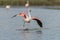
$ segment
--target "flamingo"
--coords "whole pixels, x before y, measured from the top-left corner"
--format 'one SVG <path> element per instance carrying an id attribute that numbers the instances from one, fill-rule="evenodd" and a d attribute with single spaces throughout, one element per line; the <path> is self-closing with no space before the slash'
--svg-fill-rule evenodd
<path id="1" fill-rule="evenodd" d="M 18 16 L 22 16 L 23 17 L 25 22 L 28 23 L 32 22 L 31 21 L 31 20 L 35 20 L 40 27 L 42 28 L 43 26 L 41 20 L 35 17 L 31 17 L 30 12 L 28 17 L 24 11 L 20 13 L 13 16 L 12 18 Z"/>
<path id="2" fill-rule="evenodd" d="M 18 16 L 22 16 L 24 18 L 24 22 L 29 23 L 32 21 L 30 20 L 35 20 L 40 27 L 42 28 L 43 26 L 41 20 L 35 17 L 32 17 L 30 13 L 31 11 L 29 7 L 29 1 L 27 1 L 27 3 L 25 5 L 26 8 L 28 8 L 28 17 L 24 11 L 20 13 L 13 16 L 12 18 Z"/>

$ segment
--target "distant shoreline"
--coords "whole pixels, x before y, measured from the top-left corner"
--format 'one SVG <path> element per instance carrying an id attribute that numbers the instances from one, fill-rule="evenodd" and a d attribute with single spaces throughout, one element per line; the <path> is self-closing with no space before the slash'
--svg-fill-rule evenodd
<path id="1" fill-rule="evenodd" d="M 60 6 L 29 6 L 34 8 L 35 7 L 47 9 L 59 9 L 60 11 Z M 11 6 L 11 8 L 18 8 L 23 7 L 25 6 Z M 0 8 L 5 8 L 7 6 L 0 6 Z"/>
<path id="2" fill-rule="evenodd" d="M 31 6 L 60 6 L 60 1 L 58 0 L 29 0 Z M 26 0 L 0 0 L 0 6 L 10 5 L 15 6 L 23 6 L 26 2 Z"/>

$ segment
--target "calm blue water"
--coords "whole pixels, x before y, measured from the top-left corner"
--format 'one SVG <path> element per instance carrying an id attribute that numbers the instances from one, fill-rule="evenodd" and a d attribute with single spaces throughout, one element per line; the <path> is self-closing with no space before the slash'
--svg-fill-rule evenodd
<path id="1" fill-rule="evenodd" d="M 22 29 L 23 22 L 23 18 L 22 17 L 18 17 L 18 16 L 12 19 L 11 17 L 16 14 L 20 13 L 22 11 L 26 11 L 24 7 L 20 7 L 18 8 L 12 8 L 8 9 L 4 8 L 0 8 L 0 40 L 60 40 L 60 10 L 44 9 L 39 7 L 31 7 L 32 13 L 31 11 L 31 15 L 41 19 L 41 20 L 43 23 L 44 28 L 43 28 L 41 33 L 39 33 L 35 31 L 28 31 L 30 32 L 23 31 L 19 31 L 15 29 Z M 32 21 L 29 26 L 29 28 L 39 28 L 39 27 L 35 21 Z"/>

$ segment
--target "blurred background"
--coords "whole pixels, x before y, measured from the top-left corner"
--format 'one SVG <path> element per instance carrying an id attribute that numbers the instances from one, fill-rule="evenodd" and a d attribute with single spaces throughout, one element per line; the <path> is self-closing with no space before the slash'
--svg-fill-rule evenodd
<path id="1" fill-rule="evenodd" d="M 60 6 L 60 0 L 29 0 L 30 4 L 30 5 L 35 6 L 33 5 L 37 6 L 35 5 L 40 6 Z M 19 6 L 24 5 L 27 0 L 0 0 L 0 6 L 9 5 L 13 6 L 17 6 L 18 5 Z"/>

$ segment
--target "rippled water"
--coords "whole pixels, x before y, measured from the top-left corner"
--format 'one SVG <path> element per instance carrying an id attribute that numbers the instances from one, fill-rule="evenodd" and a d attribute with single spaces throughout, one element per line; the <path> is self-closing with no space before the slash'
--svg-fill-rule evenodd
<path id="1" fill-rule="evenodd" d="M 33 16 L 37 16 L 35 17 L 40 18 L 43 23 L 43 27 L 42 32 L 34 31 L 35 30 L 29 31 L 21 31 L 16 29 L 22 29 L 23 22 L 23 18 L 22 17 L 18 17 L 18 16 L 12 19 L 11 17 L 14 15 L 19 13 L 24 10 L 25 11 L 27 10 L 23 7 L 18 7 L 20 8 L 12 8 L 8 9 L 4 8 L 0 8 L 0 40 L 60 40 L 60 10 L 44 9 L 39 7 L 31 7 L 31 11 L 32 9 L 31 14 Z M 31 28 L 39 28 L 39 27 L 35 21 L 32 21 L 28 27 Z"/>

